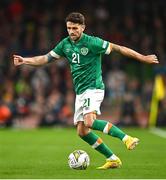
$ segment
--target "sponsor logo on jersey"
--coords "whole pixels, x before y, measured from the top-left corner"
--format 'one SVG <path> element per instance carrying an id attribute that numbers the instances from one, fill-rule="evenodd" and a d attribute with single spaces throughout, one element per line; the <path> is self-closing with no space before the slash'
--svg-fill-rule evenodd
<path id="1" fill-rule="evenodd" d="M 70 51 L 70 49 L 68 47 L 66 50 L 66 53 L 69 53 Z"/>
<path id="2" fill-rule="evenodd" d="M 86 55 L 87 55 L 89 51 L 88 48 L 84 47 L 82 48 L 81 49 L 81 54 L 85 56 Z"/>

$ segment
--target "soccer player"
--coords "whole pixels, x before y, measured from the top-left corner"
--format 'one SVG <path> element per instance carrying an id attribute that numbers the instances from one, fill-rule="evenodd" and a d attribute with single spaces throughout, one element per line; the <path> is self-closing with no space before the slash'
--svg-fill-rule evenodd
<path id="1" fill-rule="evenodd" d="M 14 55 L 14 63 L 16 66 L 24 64 L 29 65 L 37 66 L 46 64 L 57 60 L 64 56 L 67 59 L 70 65 L 71 72 L 73 80 L 74 87 L 76 94 L 75 106 L 74 123 L 76 126 L 78 135 L 93 148 L 102 154 L 106 157 L 106 161 L 104 165 L 97 169 L 102 169 L 117 168 L 121 166 L 122 162 L 102 140 L 102 139 L 91 130 L 97 130 L 114 137 L 118 138 L 126 145 L 127 149 L 132 150 L 139 143 L 139 139 L 135 137 L 131 137 L 117 127 L 111 123 L 104 120 L 98 120 L 96 116 L 100 114 L 100 106 L 103 100 L 104 96 L 104 86 L 102 78 L 101 63 L 101 56 L 104 54 L 109 54 L 114 51 L 118 52 L 125 56 L 135 59 L 139 61 L 151 64 L 155 64 L 159 63 L 156 55 L 143 55 L 133 50 L 123 46 L 117 45 L 97 37 L 91 36 L 84 33 L 85 27 L 85 20 L 84 16 L 80 13 L 76 12 L 71 12 L 66 18 L 66 23 L 67 31 L 69 36 L 65 38 L 56 45 L 54 49 L 47 54 L 39 56 L 31 57 L 23 57 L 18 55 Z"/>

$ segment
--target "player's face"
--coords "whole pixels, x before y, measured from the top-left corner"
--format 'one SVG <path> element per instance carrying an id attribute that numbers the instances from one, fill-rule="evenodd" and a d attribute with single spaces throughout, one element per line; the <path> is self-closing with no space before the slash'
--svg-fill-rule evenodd
<path id="1" fill-rule="evenodd" d="M 67 30 L 70 38 L 71 38 L 71 40 L 75 41 L 79 40 L 79 39 L 81 36 L 85 28 L 85 25 L 80 25 L 82 24 L 75 23 L 68 21 L 66 25 L 67 26 Z"/>

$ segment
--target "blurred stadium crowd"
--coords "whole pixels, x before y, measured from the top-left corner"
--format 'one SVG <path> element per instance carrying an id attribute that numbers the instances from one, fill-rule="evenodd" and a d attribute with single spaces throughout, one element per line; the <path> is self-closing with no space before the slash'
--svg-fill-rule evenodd
<path id="1" fill-rule="evenodd" d="M 31 127 L 61 125 L 67 126 L 73 124 L 74 99 L 75 95 L 73 91 L 72 82 L 68 65 L 66 60 L 50 64 L 44 67 L 40 67 L 36 68 L 28 66 L 14 67 L 12 60 L 12 54 L 18 54 L 24 56 L 33 56 L 47 53 L 63 38 L 67 35 L 64 20 L 67 14 L 72 11 L 79 11 L 85 15 L 87 27 L 85 32 L 91 35 L 98 36 L 106 40 L 129 47 L 143 54 L 148 54 L 155 53 L 158 57 L 160 61 L 160 66 L 166 66 L 166 10 L 166 4 L 165 0 L 150 1 L 140 0 L 86 0 L 82 1 L 74 0 L 63 0 L 59 1 L 53 0 L 28 1 L 24 0 L 1 0 L 0 3 L 0 122 L 1 126 L 26 127 Z M 155 73 L 154 66 L 143 64 L 114 53 L 109 56 L 103 56 L 103 75 L 106 86 L 106 95 L 102 110 L 103 112 L 103 117 L 120 125 L 127 126 L 138 125 L 145 128 L 147 124 L 153 85 L 153 80 Z"/>

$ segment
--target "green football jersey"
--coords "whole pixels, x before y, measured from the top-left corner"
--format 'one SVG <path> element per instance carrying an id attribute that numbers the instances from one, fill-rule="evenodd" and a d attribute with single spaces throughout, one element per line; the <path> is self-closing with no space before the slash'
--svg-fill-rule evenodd
<path id="1" fill-rule="evenodd" d="M 69 62 L 71 70 L 73 81 L 74 87 L 76 94 L 80 94 L 84 92 L 85 90 L 90 89 L 104 89 L 104 84 L 102 79 L 101 60 L 101 56 L 106 53 L 109 45 L 109 42 L 101 39 L 97 37 L 91 36 L 88 35 L 83 33 L 81 37 L 77 42 L 73 42 L 70 38 L 69 36 L 61 41 L 51 52 L 51 55 L 55 57 L 59 56 L 61 57 L 65 57 Z"/>

